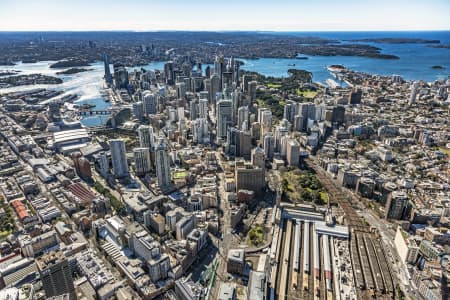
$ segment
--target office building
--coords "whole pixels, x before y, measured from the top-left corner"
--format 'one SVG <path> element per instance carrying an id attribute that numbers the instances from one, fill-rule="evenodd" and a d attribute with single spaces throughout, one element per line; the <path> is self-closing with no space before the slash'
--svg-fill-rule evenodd
<path id="1" fill-rule="evenodd" d="M 407 195 L 405 192 L 401 191 L 393 191 L 388 197 L 386 205 L 386 219 L 394 219 L 398 220 L 402 218 L 404 213 L 404 211 L 407 205 L 409 200 Z"/>
<path id="2" fill-rule="evenodd" d="M 98 170 L 103 177 L 106 177 L 109 172 L 109 160 L 106 154 L 106 152 L 100 152 L 95 158 L 96 165 L 98 169 Z"/>
<path id="3" fill-rule="evenodd" d="M 208 116 L 208 99 L 204 98 L 200 98 L 202 99 L 199 99 L 198 110 L 198 117 L 201 118 L 207 118 Z"/>
<path id="4" fill-rule="evenodd" d="M 191 100 L 189 104 L 190 107 L 189 112 L 189 119 L 191 120 L 195 120 L 198 116 L 199 112 L 198 111 L 198 105 L 195 100 Z"/>
<path id="5" fill-rule="evenodd" d="M 260 119 L 258 119 L 261 126 L 261 132 L 260 130 L 261 138 L 260 138 L 262 141 L 266 133 L 271 132 L 272 122 L 272 114 L 270 110 L 268 109 L 260 109 L 258 110 L 259 118 Z"/>
<path id="6" fill-rule="evenodd" d="M 296 121 L 294 116 L 294 122 L 296 122 L 296 129 L 300 131 L 303 131 L 307 129 L 308 120 L 315 120 L 316 115 L 315 110 L 315 104 L 313 103 L 300 103 L 299 105 L 298 103 L 298 108 L 297 115 L 301 117 L 302 118 L 297 118 L 297 120 Z M 301 124 L 297 124 L 297 122 L 301 122 Z"/>
<path id="7" fill-rule="evenodd" d="M 215 105 L 216 103 L 216 97 L 217 93 L 219 93 L 221 89 L 221 80 L 219 75 L 217 74 L 213 74 L 210 78 L 210 98 L 211 103 Z"/>
<path id="8" fill-rule="evenodd" d="M 114 66 L 114 84 L 117 89 L 128 89 L 129 80 L 128 77 L 128 73 L 127 69 L 123 66 Z"/>
<path id="9" fill-rule="evenodd" d="M 236 292 L 236 284 L 232 283 L 229 283 L 221 282 L 219 290 L 218 299 L 216 300 L 235 300 L 237 299 Z"/>
<path id="10" fill-rule="evenodd" d="M 232 101 L 230 100 L 221 100 L 217 102 L 216 114 L 217 128 L 216 132 L 217 138 L 218 143 L 219 143 L 225 140 L 227 136 L 227 133 L 228 127 L 232 125 Z"/>
<path id="11" fill-rule="evenodd" d="M 144 148 L 137 148 L 133 149 L 135 168 L 136 175 L 141 176 L 145 175 L 151 171 L 151 161 L 149 148 L 142 147 Z"/>
<path id="12" fill-rule="evenodd" d="M 197 119 L 191 123 L 193 136 L 193 142 L 195 143 L 202 144 L 206 144 L 210 141 L 208 129 L 208 123 L 206 119 L 204 118 L 199 118 Z"/>
<path id="13" fill-rule="evenodd" d="M 138 131 L 139 141 L 140 147 L 146 147 L 144 148 L 154 149 L 155 145 L 155 140 L 153 127 L 151 126 L 146 125 L 142 125 L 138 127 Z"/>
<path id="14" fill-rule="evenodd" d="M 112 85 L 113 81 L 112 74 L 111 74 L 109 56 L 105 53 L 103 54 L 104 68 L 104 73 L 105 71 L 104 78 L 105 80 L 108 85 L 108 86 Z"/>
<path id="15" fill-rule="evenodd" d="M 298 142 L 298 141 L 291 139 L 292 140 L 288 140 L 287 144 L 286 155 L 286 159 L 289 166 L 298 166 L 299 162 L 300 150 L 300 145 Z"/>
<path id="16" fill-rule="evenodd" d="M 245 267 L 245 251 L 242 249 L 230 249 L 228 253 L 227 260 L 227 272 L 230 273 L 239 274 L 243 274 Z"/>
<path id="17" fill-rule="evenodd" d="M 109 142 L 110 146 L 111 158 L 112 161 L 113 173 L 117 178 L 126 177 L 129 175 L 127 159 L 126 155 L 126 151 L 125 142 L 121 139 L 113 139 Z"/>
<path id="18" fill-rule="evenodd" d="M 155 160 L 156 172 L 159 188 L 167 188 L 171 184 L 170 177 L 170 172 L 169 151 L 169 147 L 164 136 L 160 134 L 158 141 L 155 152 Z"/>
<path id="19" fill-rule="evenodd" d="M 195 225 L 195 221 L 194 216 L 185 216 L 180 219 L 176 224 L 175 228 L 176 238 L 178 240 L 186 239 L 189 233 L 194 229 Z"/>
<path id="20" fill-rule="evenodd" d="M 249 117 L 249 109 L 247 106 L 243 106 L 238 108 L 238 112 L 237 127 L 243 130 L 248 130 L 248 128 L 244 128 L 242 127 L 244 122 L 247 121 L 247 126 L 245 127 L 248 127 Z"/>
<path id="21" fill-rule="evenodd" d="M 251 161 L 252 165 L 256 166 L 263 169 L 265 168 L 265 154 L 264 150 L 260 147 L 258 146 L 251 151 Z"/>
<path id="22" fill-rule="evenodd" d="M 150 279 L 151 277 L 152 282 L 156 282 L 162 279 L 166 279 L 168 275 L 168 273 L 170 269 L 170 260 L 168 255 L 164 253 L 152 258 L 151 259 L 147 261 L 148 268 Z"/>
<path id="23" fill-rule="evenodd" d="M 72 272 L 63 252 L 58 251 L 56 252 L 51 252 L 44 255 L 37 259 L 37 264 L 43 288 L 47 298 L 68 294 L 70 299 L 76 299 L 74 286 Z"/>
<path id="24" fill-rule="evenodd" d="M 186 94 L 186 86 L 185 82 L 177 82 L 176 84 L 177 98 L 180 100 L 185 98 Z"/>
<path id="25" fill-rule="evenodd" d="M 348 104 L 350 105 L 359 104 L 361 103 L 362 95 L 362 90 L 360 89 L 352 89 L 348 96 Z"/>
<path id="26" fill-rule="evenodd" d="M 133 114 L 136 119 L 140 121 L 143 119 L 144 115 L 143 102 L 141 101 L 137 101 L 132 104 Z"/>
<path id="27" fill-rule="evenodd" d="M 229 127 L 228 130 L 227 136 L 226 151 L 229 155 L 239 157 L 250 157 L 251 151 L 251 136 L 249 132 L 246 132 L 233 127 Z"/>
<path id="28" fill-rule="evenodd" d="M 409 105 L 410 105 L 414 104 L 416 100 L 419 87 L 419 81 L 418 83 L 417 81 L 413 83 L 411 87 L 411 93 L 409 101 Z"/>
<path id="29" fill-rule="evenodd" d="M 218 55 L 215 57 L 214 66 L 214 74 L 218 75 L 218 76 L 220 80 L 220 84 L 219 89 L 221 89 L 223 88 L 222 83 L 222 73 L 226 70 L 225 67 L 225 60 L 223 55 Z"/>
<path id="30" fill-rule="evenodd" d="M 199 283 L 194 283 L 190 277 L 190 276 L 186 277 L 183 277 L 175 281 L 175 288 L 174 286 L 175 293 L 178 298 L 176 299 L 185 300 L 200 300 L 204 299 L 204 290 L 203 286 Z"/>
<path id="31" fill-rule="evenodd" d="M 275 139 L 272 133 L 267 133 L 264 137 L 263 142 L 263 146 L 265 154 L 265 157 L 269 160 L 271 160 L 273 158 L 275 149 Z"/>
<path id="32" fill-rule="evenodd" d="M 284 109 L 283 118 L 288 120 L 289 122 L 293 123 L 296 115 L 297 115 L 297 111 L 298 107 L 297 103 L 296 103 L 292 101 L 287 101 L 287 102 L 284 107 Z"/>
<path id="33" fill-rule="evenodd" d="M 142 95 L 143 111 L 146 116 L 153 115 L 157 113 L 157 95 L 149 91 L 144 91 Z"/>
<path id="34" fill-rule="evenodd" d="M 173 85 L 175 81 L 174 68 L 173 62 L 172 61 L 168 61 L 168 62 L 164 64 L 164 73 L 167 85 Z"/>
<path id="35" fill-rule="evenodd" d="M 248 86 L 247 93 L 250 98 L 250 101 L 252 105 L 256 100 L 256 92 L 257 82 L 255 81 L 250 81 L 249 83 L 248 81 Z"/>
<path id="36" fill-rule="evenodd" d="M 240 190 L 247 190 L 252 191 L 256 194 L 260 195 L 264 189 L 265 185 L 265 173 L 264 169 L 243 161 L 235 161 L 235 173 L 236 193 Z"/>

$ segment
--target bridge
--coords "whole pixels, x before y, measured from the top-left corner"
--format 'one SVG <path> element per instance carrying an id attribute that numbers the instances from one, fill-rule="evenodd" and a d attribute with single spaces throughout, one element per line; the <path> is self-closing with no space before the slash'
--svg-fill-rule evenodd
<path id="1" fill-rule="evenodd" d="M 113 112 L 110 110 L 79 110 L 75 113 L 79 116 L 85 116 L 102 115 L 109 115 Z"/>
<path id="2" fill-rule="evenodd" d="M 112 106 L 105 109 L 80 109 L 76 111 L 76 114 L 79 116 L 85 116 L 104 115 L 110 115 L 114 113 L 119 112 L 121 109 L 121 107 Z"/>

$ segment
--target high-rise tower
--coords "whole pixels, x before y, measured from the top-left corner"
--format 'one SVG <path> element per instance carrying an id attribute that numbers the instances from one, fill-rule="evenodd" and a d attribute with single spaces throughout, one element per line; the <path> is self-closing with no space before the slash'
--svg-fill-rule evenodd
<path id="1" fill-rule="evenodd" d="M 216 133 L 218 142 L 225 140 L 227 136 L 227 131 L 228 127 L 232 125 L 232 101 L 230 100 L 219 100 L 221 101 L 217 102 L 216 115 L 217 128 Z"/>
<path id="2" fill-rule="evenodd" d="M 70 299 L 76 299 L 72 273 L 69 265 L 64 255 L 61 251 L 47 253 L 36 260 L 42 284 L 47 298 L 68 294 Z"/>
<path id="3" fill-rule="evenodd" d="M 118 178 L 125 177 L 129 175 L 127 160 L 126 155 L 126 151 L 125 142 L 121 139 L 113 139 L 109 141 L 110 145 L 111 157 L 113 169 L 114 176 Z"/>
<path id="4" fill-rule="evenodd" d="M 155 158 L 156 172 L 159 188 L 164 188 L 170 186 L 170 170 L 169 153 L 169 148 L 165 138 L 163 135 L 159 135 L 158 141 L 155 152 Z"/>

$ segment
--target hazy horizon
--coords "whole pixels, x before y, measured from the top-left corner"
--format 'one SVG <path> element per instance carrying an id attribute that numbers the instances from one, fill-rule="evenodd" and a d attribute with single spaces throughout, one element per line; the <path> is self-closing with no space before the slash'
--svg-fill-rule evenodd
<path id="1" fill-rule="evenodd" d="M 53 33 L 64 32 L 128 32 L 132 33 L 173 32 L 190 32 L 209 33 L 207 32 L 216 33 L 235 33 L 233 32 L 242 33 L 254 33 L 252 32 L 261 33 L 328 33 L 353 33 L 372 33 L 400 33 L 405 32 L 409 33 L 418 32 L 450 32 L 450 28 L 448 29 L 435 29 L 413 30 L 407 30 L 409 29 L 401 30 L 193 30 L 174 29 L 170 30 L 169 29 L 153 30 L 136 30 L 128 29 L 106 30 L 0 30 L 0 32 L 5 33 L 24 33 L 31 32 L 29 33 L 40 32 L 49 32 Z"/>
<path id="2" fill-rule="evenodd" d="M 381 31 L 450 31 L 450 19 L 447 15 L 450 11 L 450 0 L 411 1 L 404 0 L 394 1 L 383 0 L 373 1 L 344 0 L 339 2 L 328 0 L 315 1 L 299 0 L 284 0 L 276 2 L 265 0 L 257 1 L 253 0 L 245 1 L 230 0 L 226 2 L 220 1 L 195 0 L 189 1 L 175 0 L 168 2 L 157 0 L 152 1 L 130 0 L 126 2 L 115 0 L 102 0 L 94 1 L 82 0 L 69 2 L 52 0 L 30 1 L 0 0 L 0 31 L 131 31 L 142 32 L 165 31 L 250 31 L 290 32 Z"/>

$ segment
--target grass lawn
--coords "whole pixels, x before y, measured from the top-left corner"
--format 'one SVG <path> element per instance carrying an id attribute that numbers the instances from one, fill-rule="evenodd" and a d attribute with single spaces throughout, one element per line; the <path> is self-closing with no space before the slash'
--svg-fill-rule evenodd
<path id="1" fill-rule="evenodd" d="M 449 148 L 441 147 L 438 149 L 443 153 L 449 156 L 450 156 L 450 150 Z"/>
<path id="2" fill-rule="evenodd" d="M 188 172 L 182 171 L 178 171 L 180 172 L 176 172 L 173 174 L 173 178 L 176 179 L 182 179 L 186 177 L 187 173 Z"/>
<path id="3" fill-rule="evenodd" d="M 300 96 L 307 98 L 314 98 L 317 94 L 317 92 L 315 91 L 307 90 L 303 90 L 297 89 L 296 92 L 297 95 Z"/>
<path id="4" fill-rule="evenodd" d="M 255 227 L 251 229 L 248 233 L 248 238 L 251 245 L 257 246 L 263 243 L 264 239 L 264 230 L 262 226 L 255 226 Z"/>
<path id="5" fill-rule="evenodd" d="M 322 191 L 320 193 L 319 191 L 320 198 L 325 204 L 328 203 L 328 196 L 326 192 Z"/>
<path id="6" fill-rule="evenodd" d="M 256 101 L 258 105 L 258 107 L 265 107 L 266 106 L 264 101 L 261 99 L 257 99 Z"/>
<path id="7" fill-rule="evenodd" d="M 268 83 L 267 86 L 269 88 L 273 88 L 277 89 L 281 87 L 281 84 L 275 83 Z"/>

